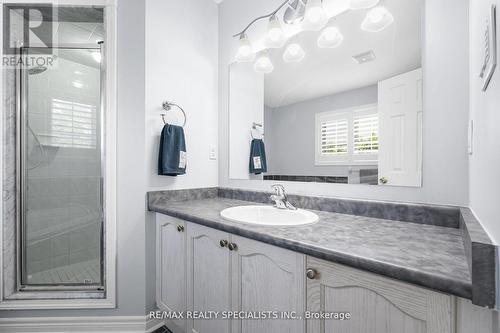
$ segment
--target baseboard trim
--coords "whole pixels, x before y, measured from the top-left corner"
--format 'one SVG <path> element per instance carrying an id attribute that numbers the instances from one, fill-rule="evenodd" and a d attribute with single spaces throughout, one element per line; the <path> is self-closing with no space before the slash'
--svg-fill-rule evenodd
<path id="1" fill-rule="evenodd" d="M 20 333 L 33 332 L 42 333 L 46 332 L 71 333 L 75 332 L 82 333 L 96 333 L 117 332 L 140 333 L 148 333 L 152 332 L 163 325 L 162 320 L 153 319 L 148 316 L 111 316 L 107 317 L 49 317 L 9 318 L 0 318 L 0 332 L 13 333 Z"/>
<path id="2" fill-rule="evenodd" d="M 159 319 L 149 318 L 149 316 L 146 316 L 146 332 L 148 333 L 152 332 L 161 327 L 165 325 L 165 323 L 161 320 Z"/>

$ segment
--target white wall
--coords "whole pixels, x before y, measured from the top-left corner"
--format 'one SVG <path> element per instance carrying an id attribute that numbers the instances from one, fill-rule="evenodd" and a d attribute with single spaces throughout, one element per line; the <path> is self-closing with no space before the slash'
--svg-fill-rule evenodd
<path id="1" fill-rule="evenodd" d="M 145 50 L 145 128 L 146 132 L 145 157 L 147 174 L 146 185 L 148 191 L 206 187 L 213 187 L 218 185 L 218 160 L 209 160 L 209 145 L 217 145 L 218 111 L 218 8 L 214 0 L 184 0 L 180 1 L 146 0 Z M 162 102 L 166 100 L 177 103 L 184 108 L 187 115 L 187 123 L 185 127 L 187 155 L 187 168 L 186 175 L 175 177 L 157 176 L 158 143 L 163 125 L 160 115 Z M 154 214 L 146 213 L 144 224 L 146 228 L 145 234 L 146 252 L 146 293 L 141 297 L 146 299 L 146 310 L 155 309 L 155 233 Z M 175 108 L 167 114 L 166 120 L 176 124 L 181 124 L 183 120 L 181 112 Z"/>
<path id="2" fill-rule="evenodd" d="M 468 0 L 445 0 L 437 1 L 427 0 L 425 12 L 423 59 L 424 76 L 423 175 L 423 188 L 407 188 L 355 185 L 331 184 L 306 184 L 289 182 L 286 186 L 290 192 L 357 198 L 463 205 L 468 205 L 467 123 L 468 119 L 468 51 L 467 34 Z M 281 0 L 257 0 L 253 1 L 237 0 L 229 0 L 220 3 L 219 22 L 219 70 L 219 89 L 220 112 L 219 134 L 220 155 L 219 182 L 221 186 L 238 187 L 253 189 L 268 189 L 272 182 L 230 180 L 228 176 L 228 156 L 227 152 L 228 124 L 228 64 L 232 62 L 238 46 L 238 39 L 230 37 L 239 31 L 254 18 L 277 7 Z"/>
<path id="3" fill-rule="evenodd" d="M 146 8 L 146 145 L 148 172 L 148 190 L 176 189 L 217 186 L 218 179 L 217 170 L 217 160 L 209 160 L 209 144 L 217 144 L 218 110 L 217 93 L 218 83 L 218 9 L 214 0 L 185 0 L 179 1 L 147 0 Z M 160 116 L 161 106 L 164 99 L 175 102 L 184 108 L 187 114 L 187 123 L 185 129 L 188 161 L 186 175 L 175 177 L 157 176 L 157 162 L 159 138 L 163 124 Z M 169 120 L 177 124 L 183 120 L 178 110 L 173 109 L 169 114 Z"/>
<path id="4" fill-rule="evenodd" d="M 484 55 L 483 47 L 484 39 L 485 20 L 488 16 L 490 3 L 496 3 L 500 8 L 500 1 L 495 1 L 470 1 L 470 116 L 474 123 L 473 155 L 470 156 L 470 204 L 472 209 L 495 240 L 500 243 L 500 222 L 497 208 L 494 203 L 500 201 L 500 178 L 499 174 L 500 166 L 500 70 L 498 66 L 486 92 L 481 92 L 482 80 L 478 76 L 483 63 Z M 497 39 L 499 44 L 500 30 L 497 26 Z M 497 16 L 500 10 L 497 7 Z M 500 53 L 500 48 L 496 47 Z"/>
<path id="5" fill-rule="evenodd" d="M 146 256 L 145 247 L 145 227 L 144 220 L 146 183 L 145 142 L 144 92 L 145 78 L 145 57 L 144 53 L 145 41 L 145 4 L 132 0 L 118 0 L 118 17 L 117 46 L 118 66 L 117 70 L 118 94 L 117 114 L 118 136 L 117 141 L 118 145 L 117 176 L 118 209 L 117 230 L 118 243 L 117 254 L 118 258 L 117 267 L 117 289 L 118 311 L 113 312 L 122 315 L 140 315 L 145 313 L 145 260 Z"/>
<path id="6" fill-rule="evenodd" d="M 497 206 L 500 201 L 500 93 L 500 70 L 498 66 L 486 92 L 481 92 L 482 81 L 478 76 L 483 63 L 484 55 L 484 37 L 485 21 L 488 17 L 489 7 L 494 2 L 497 6 L 497 51 L 500 59 L 500 38 L 500 21 L 498 17 L 500 10 L 500 1 L 476 1 L 470 0 L 470 14 L 469 18 L 470 32 L 470 118 L 474 121 L 473 154 L 469 157 L 470 167 L 470 207 L 497 244 L 500 244 L 500 223 Z M 500 286 L 500 277 L 497 285 Z M 500 287 L 498 298 L 500 300 Z M 498 324 L 500 328 L 500 318 Z"/>
<path id="7" fill-rule="evenodd" d="M 251 132 L 253 123 L 261 123 L 264 127 L 264 79 L 263 74 L 255 72 L 251 63 L 232 63 L 230 71 L 231 91 L 229 104 L 231 105 L 230 128 L 230 136 L 229 149 L 231 158 L 229 167 L 231 178 L 242 179 L 262 179 L 262 175 L 249 174 L 249 166 L 250 144 L 252 139 Z M 262 132 L 263 128 L 259 128 L 254 133 Z"/>

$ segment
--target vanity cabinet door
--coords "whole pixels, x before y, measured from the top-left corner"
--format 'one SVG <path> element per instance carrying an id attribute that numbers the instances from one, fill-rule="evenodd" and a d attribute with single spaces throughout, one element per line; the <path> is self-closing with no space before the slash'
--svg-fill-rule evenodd
<path id="1" fill-rule="evenodd" d="M 186 223 L 181 220 L 161 214 L 156 214 L 156 268 L 156 301 L 159 309 L 165 311 L 181 312 L 186 310 Z M 185 329 L 185 320 L 174 320 L 175 324 Z"/>
<path id="2" fill-rule="evenodd" d="M 232 236 L 230 245 L 233 245 L 231 253 L 232 259 L 232 307 L 234 311 L 243 311 L 243 313 L 264 311 L 295 312 L 298 316 L 302 316 L 305 310 L 305 256 L 301 254 L 290 251 L 266 244 L 236 236 Z M 233 333 L 250 333 L 261 332 L 284 333 L 300 333 L 305 332 L 305 320 L 278 320 L 274 319 L 268 320 L 243 320 L 233 320 Z"/>
<path id="3" fill-rule="evenodd" d="M 188 309 L 191 311 L 200 311 L 202 312 L 213 311 L 221 312 L 230 310 L 231 300 L 230 290 L 231 286 L 230 281 L 230 257 L 231 253 L 227 247 L 229 240 L 229 234 L 213 229 L 190 223 L 188 226 L 187 238 L 187 261 L 188 265 L 187 272 L 188 276 L 187 289 L 187 295 Z M 188 332 L 197 333 L 230 333 L 231 321 L 223 319 L 188 319 Z"/>
<path id="4" fill-rule="evenodd" d="M 364 272 L 341 265 L 327 262 L 318 259 L 307 257 L 308 274 L 307 285 L 307 310 L 313 313 L 350 312 L 350 320 L 339 320 L 325 319 L 315 320 L 311 319 L 307 320 L 308 333 L 330 332 L 345 333 L 453 333 L 454 308 L 451 296 L 446 295 L 390 279 L 374 274 Z"/>

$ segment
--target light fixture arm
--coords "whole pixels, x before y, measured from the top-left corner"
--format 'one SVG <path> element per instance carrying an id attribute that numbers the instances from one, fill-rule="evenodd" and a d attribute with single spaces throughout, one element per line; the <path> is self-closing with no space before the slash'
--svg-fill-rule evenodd
<path id="1" fill-rule="evenodd" d="M 262 19 L 268 18 L 273 16 L 276 15 L 277 12 L 287 4 L 291 1 L 290 0 L 286 0 L 276 9 L 272 12 L 266 15 L 263 15 L 256 18 L 252 21 L 240 32 L 234 35 L 233 36 L 233 37 L 237 37 L 242 35 L 245 34 L 248 29 L 256 22 Z"/>

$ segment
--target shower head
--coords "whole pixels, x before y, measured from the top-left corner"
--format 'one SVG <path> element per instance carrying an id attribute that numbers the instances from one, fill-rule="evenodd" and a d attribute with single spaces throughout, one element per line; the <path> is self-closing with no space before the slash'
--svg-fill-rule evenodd
<path id="1" fill-rule="evenodd" d="M 46 71 L 47 69 L 47 67 L 43 66 L 37 66 L 28 69 L 28 74 L 31 75 L 35 75 L 40 74 Z"/>

